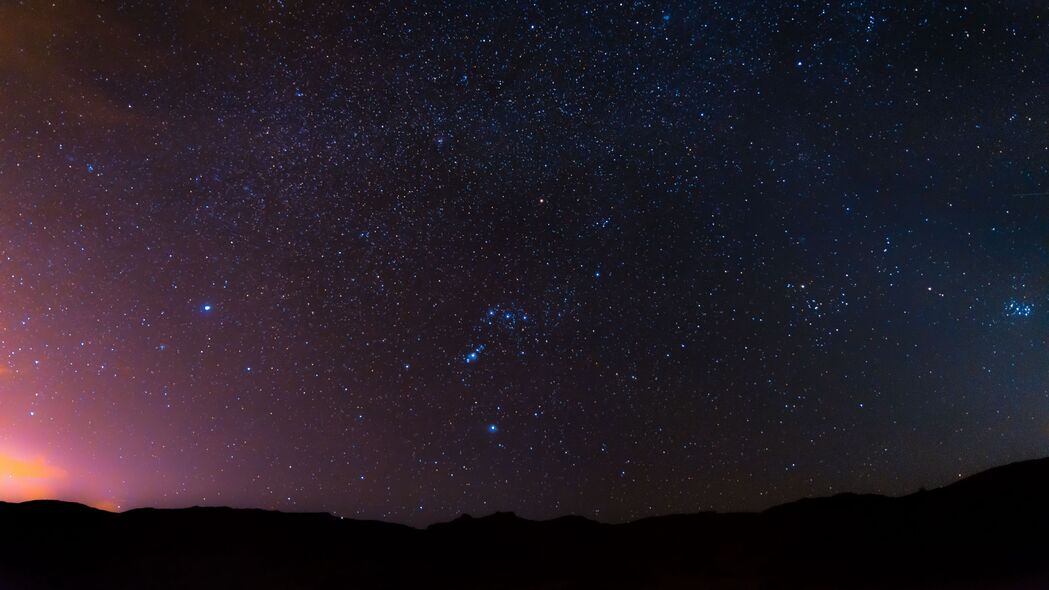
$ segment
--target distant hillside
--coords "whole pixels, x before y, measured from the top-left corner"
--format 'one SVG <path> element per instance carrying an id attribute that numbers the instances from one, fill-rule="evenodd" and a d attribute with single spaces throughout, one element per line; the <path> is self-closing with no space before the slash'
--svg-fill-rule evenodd
<path id="1" fill-rule="evenodd" d="M 346 520 L 323 514 L 298 514 L 222 508 L 144 509 L 114 514 L 71 503 L 44 501 L 0 505 L 0 589 L 108 588 L 713 588 L 1049 588 L 1049 458 L 992 469 L 942 488 L 898 498 L 849 494 L 797 501 L 759 513 L 678 515 L 650 518 L 627 524 L 607 525 L 576 516 L 535 522 L 504 512 L 476 519 L 466 516 L 422 530 L 382 522 Z"/>

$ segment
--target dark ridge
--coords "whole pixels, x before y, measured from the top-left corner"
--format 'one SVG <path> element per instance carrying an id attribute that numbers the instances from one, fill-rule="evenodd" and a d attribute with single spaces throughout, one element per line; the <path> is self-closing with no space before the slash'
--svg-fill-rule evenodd
<path id="1" fill-rule="evenodd" d="M 968 494 L 975 498 L 989 492 L 1007 493 L 1016 498 L 1045 499 L 1049 486 L 1049 457 L 1018 462 L 992 468 L 970 476 L 934 491 L 939 494 Z"/>
<path id="2" fill-rule="evenodd" d="M 661 516 L 613 526 L 575 515 L 537 522 L 504 511 L 481 517 L 465 516 L 421 530 L 392 523 L 343 519 L 325 513 L 290 513 L 232 508 L 136 509 L 117 515 L 70 502 L 36 501 L 17 504 L 0 502 L 0 589 L 238 588 L 818 588 L 1049 588 L 1049 458 L 994 468 L 941 488 L 897 498 L 854 494 L 796 501 L 757 513 L 704 513 Z"/>

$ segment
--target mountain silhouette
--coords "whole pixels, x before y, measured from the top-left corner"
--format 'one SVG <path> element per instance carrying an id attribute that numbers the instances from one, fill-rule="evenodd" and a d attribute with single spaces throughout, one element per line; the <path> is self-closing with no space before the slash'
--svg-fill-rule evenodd
<path id="1" fill-rule="evenodd" d="M 1049 588 L 1049 458 L 997 467 L 941 488 L 898 497 L 850 494 L 796 501 L 756 513 L 705 513 L 654 517 L 624 524 L 605 524 L 575 515 L 539 522 L 502 512 L 479 518 L 467 516 L 421 529 L 383 522 L 342 519 L 326 514 L 221 508 L 139 509 L 117 514 L 57 500 L 0 504 L 0 589 L 231 588 L 548 588 Z"/>

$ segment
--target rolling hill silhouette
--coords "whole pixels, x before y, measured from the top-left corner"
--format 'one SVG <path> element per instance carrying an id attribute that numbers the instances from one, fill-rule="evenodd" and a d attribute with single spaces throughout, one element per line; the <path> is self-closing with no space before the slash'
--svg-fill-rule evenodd
<path id="1" fill-rule="evenodd" d="M 1049 588 L 1049 458 L 995 468 L 938 489 L 896 498 L 850 494 L 793 502 L 758 513 L 705 513 L 656 517 L 614 526 L 574 516 L 536 522 L 503 512 L 480 518 L 466 516 L 422 530 L 383 522 L 347 520 L 328 515 L 220 508 L 142 509 L 116 514 L 55 500 L 0 504 L 0 589 L 107 588 L 733 588 Z"/>

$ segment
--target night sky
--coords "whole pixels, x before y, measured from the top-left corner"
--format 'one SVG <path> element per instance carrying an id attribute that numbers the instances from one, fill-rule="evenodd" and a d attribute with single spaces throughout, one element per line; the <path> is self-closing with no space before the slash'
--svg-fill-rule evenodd
<path id="1" fill-rule="evenodd" d="M 822 2 L 422 3 L 418 6 L 281 1 L 216 6 L 205 2 L 3 2 L 0 14 L 0 496 L 13 500 L 53 496 L 108 507 L 224 505 L 331 513 L 417 524 L 507 509 L 535 519 L 574 513 L 612 522 L 675 512 L 758 509 L 800 497 L 849 491 L 899 494 L 944 484 L 992 465 L 1049 454 L 1049 7 L 1041 2 Z"/>

